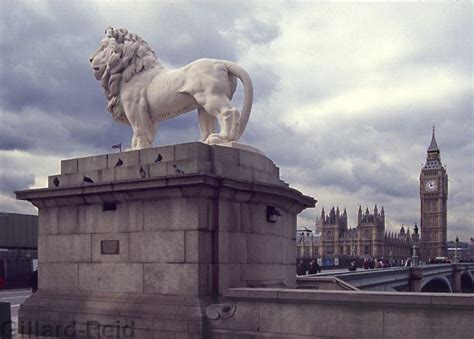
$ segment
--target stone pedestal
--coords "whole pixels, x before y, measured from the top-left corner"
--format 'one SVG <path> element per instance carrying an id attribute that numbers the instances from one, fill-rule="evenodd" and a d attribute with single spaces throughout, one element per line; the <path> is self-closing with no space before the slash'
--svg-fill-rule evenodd
<path id="1" fill-rule="evenodd" d="M 422 290 L 423 269 L 422 267 L 418 266 L 414 266 L 410 267 L 410 272 L 409 291 L 412 292 L 421 292 Z"/>
<path id="2" fill-rule="evenodd" d="M 464 270 L 464 266 L 463 268 L 462 265 L 456 264 L 453 266 L 452 285 L 452 292 L 455 293 L 462 293 L 461 282 L 461 276 Z"/>
<path id="3" fill-rule="evenodd" d="M 30 201 L 39 208 L 39 290 L 22 305 L 19 312 L 20 331 L 27 335 L 37 328 L 45 334 L 63 336 L 66 328 L 78 337 L 122 337 L 133 330 L 135 338 L 206 337 L 206 307 L 219 302 L 224 290 L 233 287 L 295 287 L 295 248 L 296 215 L 305 208 L 314 206 L 315 200 L 291 188 L 279 178 L 279 170 L 268 157 L 247 150 L 217 146 L 210 146 L 197 142 L 156 148 L 61 161 L 61 174 L 49 177 L 49 188 L 17 192 L 17 198 Z"/>

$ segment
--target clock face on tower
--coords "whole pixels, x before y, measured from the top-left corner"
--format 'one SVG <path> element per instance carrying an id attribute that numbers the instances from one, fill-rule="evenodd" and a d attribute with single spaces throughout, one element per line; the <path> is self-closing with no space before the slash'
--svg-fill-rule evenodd
<path id="1" fill-rule="evenodd" d="M 428 180 L 425 184 L 425 190 L 428 192 L 435 192 L 437 189 L 437 184 L 435 180 Z"/>

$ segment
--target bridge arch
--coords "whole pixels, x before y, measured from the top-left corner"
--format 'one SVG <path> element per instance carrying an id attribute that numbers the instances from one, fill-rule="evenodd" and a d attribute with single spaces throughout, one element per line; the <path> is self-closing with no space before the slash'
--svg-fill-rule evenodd
<path id="1" fill-rule="evenodd" d="M 472 275 L 470 271 L 466 271 L 461 274 L 461 292 L 466 293 L 473 293 L 474 291 L 474 280 Z"/>
<path id="2" fill-rule="evenodd" d="M 422 282 L 421 292 L 440 292 L 451 293 L 452 291 L 452 287 L 450 281 L 445 277 L 437 277 L 428 279 L 423 283 Z"/>

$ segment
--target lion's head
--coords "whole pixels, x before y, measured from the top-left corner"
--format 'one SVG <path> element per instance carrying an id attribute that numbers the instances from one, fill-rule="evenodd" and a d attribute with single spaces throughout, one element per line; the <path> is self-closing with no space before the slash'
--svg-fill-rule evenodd
<path id="1" fill-rule="evenodd" d="M 114 29 L 110 27 L 105 31 L 106 36 L 101 42 L 98 48 L 91 56 L 90 61 L 95 78 L 100 81 L 105 92 L 106 97 L 108 101 L 108 110 L 118 122 L 129 123 L 120 100 L 120 85 L 122 80 L 127 82 L 136 74 L 156 66 L 162 66 L 156 57 L 153 51 L 145 41 L 135 33 L 130 33 L 125 29 Z"/>

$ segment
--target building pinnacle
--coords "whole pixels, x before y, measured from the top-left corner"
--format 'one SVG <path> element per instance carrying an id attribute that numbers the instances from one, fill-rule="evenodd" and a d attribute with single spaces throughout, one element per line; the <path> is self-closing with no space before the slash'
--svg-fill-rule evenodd
<path id="1" fill-rule="evenodd" d="M 428 152 L 439 152 L 439 149 L 436 141 L 435 134 L 435 126 L 433 123 L 432 137 L 431 142 L 428 148 Z"/>

